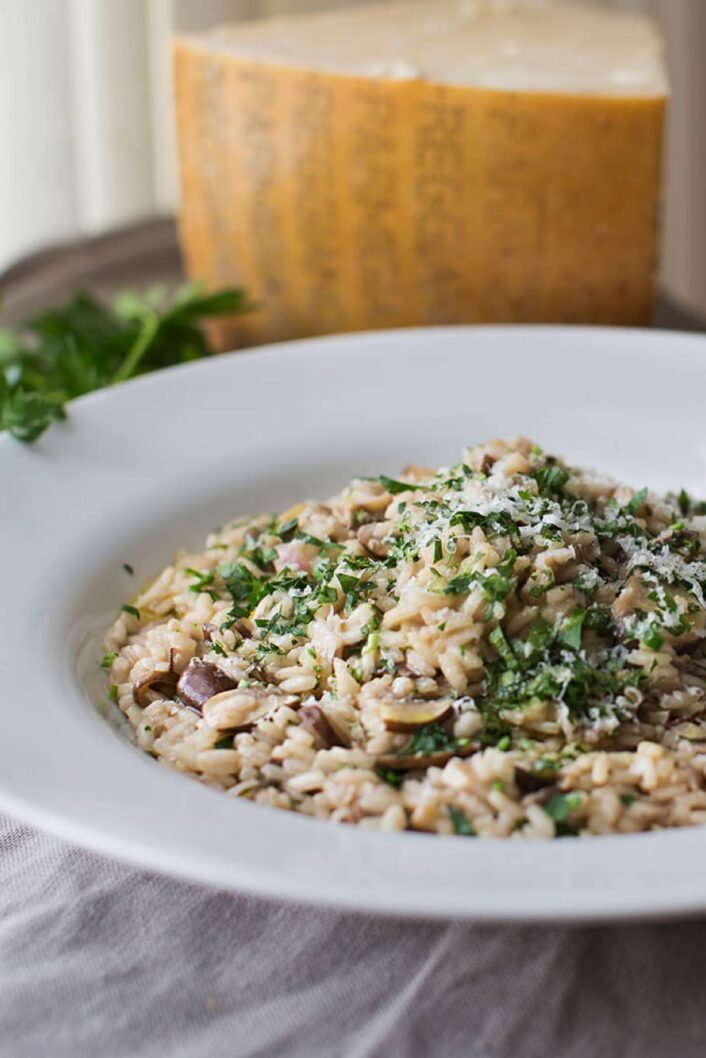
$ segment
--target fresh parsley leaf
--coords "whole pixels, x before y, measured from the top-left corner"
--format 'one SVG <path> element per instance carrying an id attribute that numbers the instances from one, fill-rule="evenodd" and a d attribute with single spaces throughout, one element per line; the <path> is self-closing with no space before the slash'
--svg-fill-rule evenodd
<path id="1" fill-rule="evenodd" d="M 342 589 L 345 593 L 352 592 L 356 590 L 359 584 L 359 580 L 354 576 L 338 571 L 337 577 Z"/>
<path id="2" fill-rule="evenodd" d="M 234 562 L 223 565 L 218 570 L 227 590 L 231 596 L 233 604 L 229 615 L 229 619 L 235 620 L 241 617 L 248 617 L 264 596 L 270 593 L 271 588 L 266 580 L 258 578 L 244 563 Z"/>
<path id="3" fill-rule="evenodd" d="M 655 625 L 651 624 L 645 626 L 640 635 L 640 641 L 651 650 L 659 651 L 663 645 L 663 636 Z"/>
<path id="4" fill-rule="evenodd" d="M 682 487 L 678 495 L 677 500 L 678 506 L 681 514 L 684 516 L 688 515 L 691 507 L 691 500 L 689 495 L 683 487 Z"/>
<path id="5" fill-rule="evenodd" d="M 377 766 L 375 770 L 378 777 L 388 784 L 396 788 L 400 788 L 404 781 L 404 773 L 389 768 L 385 768 L 381 766 Z"/>
<path id="6" fill-rule="evenodd" d="M 564 793 L 559 793 L 553 794 L 543 806 L 544 810 L 553 820 L 557 824 L 565 824 L 569 818 L 581 805 L 583 799 L 581 793 L 574 791 Z"/>
<path id="7" fill-rule="evenodd" d="M 393 495 L 408 491 L 417 491 L 425 489 L 427 486 L 399 481 L 384 475 L 379 475 L 378 479 L 388 492 Z"/>
<path id="8" fill-rule="evenodd" d="M 140 620 L 140 611 L 135 607 L 129 604 L 123 604 L 120 608 L 123 612 L 127 613 L 134 617 L 138 620 Z"/>
<path id="9" fill-rule="evenodd" d="M 461 574 L 451 579 L 447 584 L 444 590 L 446 594 L 463 594 L 468 592 L 470 585 L 475 579 L 475 574 L 468 573 L 466 574 Z"/>
<path id="10" fill-rule="evenodd" d="M 518 661 L 502 629 L 499 625 L 492 630 L 489 636 L 489 641 L 498 653 L 508 669 L 516 669 L 518 666 Z"/>
<path id="11" fill-rule="evenodd" d="M 535 471 L 534 476 L 537 482 L 540 494 L 548 497 L 564 495 L 565 486 L 569 479 L 569 473 L 565 470 L 556 464 L 550 464 Z"/>
<path id="12" fill-rule="evenodd" d="M 530 627 L 526 642 L 529 648 L 527 652 L 529 656 L 540 656 L 548 647 L 553 637 L 554 631 L 553 626 L 539 614 L 534 620 Z"/>
<path id="13" fill-rule="evenodd" d="M 646 501 L 648 496 L 648 489 L 645 487 L 636 492 L 626 506 L 630 513 L 636 514 Z"/>
<path id="14" fill-rule="evenodd" d="M 62 395 L 58 392 L 36 392 L 25 388 L 21 383 L 9 385 L 5 377 L 0 374 L 0 430 L 7 430 L 17 441 L 30 442 L 36 440 L 53 422 L 65 419 L 64 402 Z"/>
<path id="15" fill-rule="evenodd" d="M 213 350 L 202 329 L 202 320 L 216 315 L 242 313 L 250 308 L 242 291 L 235 289 L 206 294 L 199 284 L 186 284 L 171 297 L 163 286 L 154 288 L 141 297 L 131 294 L 122 295 L 109 307 L 86 294 L 78 294 L 65 305 L 39 314 L 15 329 L 0 332 L 0 428 L 22 442 L 33 442 L 53 423 L 65 418 L 65 404 L 75 397 L 146 372 L 211 355 Z"/>
<path id="16" fill-rule="evenodd" d="M 215 578 L 215 570 L 201 571 L 187 567 L 184 572 L 196 581 L 189 588 L 190 592 L 198 594 L 207 591 L 207 589 L 213 582 Z M 215 593 L 210 593 L 213 597 Z"/>
<path id="17" fill-rule="evenodd" d="M 293 517 L 281 524 L 276 531 L 282 540 L 292 536 L 297 531 L 298 525 L 298 518 Z"/>
<path id="18" fill-rule="evenodd" d="M 586 614 L 585 623 L 585 627 L 593 629 L 599 633 L 605 635 L 611 635 L 615 633 L 616 625 L 615 620 L 611 611 L 610 607 L 597 603 L 590 606 Z"/>
<path id="19" fill-rule="evenodd" d="M 454 831 L 457 835 L 476 837 L 476 832 L 463 810 L 449 803 L 446 807 L 451 820 Z"/>
<path id="20" fill-rule="evenodd" d="M 453 749 L 456 745 L 456 739 L 436 721 L 422 726 L 413 735 L 408 743 L 401 752 L 404 755 L 426 755 Z"/>
<path id="21" fill-rule="evenodd" d="M 295 539 L 300 540 L 306 543 L 314 546 L 322 550 L 331 549 L 340 551 L 343 550 L 343 545 L 331 540 L 323 540 L 301 530 L 297 530 L 295 534 Z"/>
<path id="22" fill-rule="evenodd" d="M 587 611 L 578 607 L 564 623 L 560 635 L 560 639 L 564 646 L 574 651 L 579 651 L 581 647 L 582 633 L 583 624 L 586 619 Z"/>

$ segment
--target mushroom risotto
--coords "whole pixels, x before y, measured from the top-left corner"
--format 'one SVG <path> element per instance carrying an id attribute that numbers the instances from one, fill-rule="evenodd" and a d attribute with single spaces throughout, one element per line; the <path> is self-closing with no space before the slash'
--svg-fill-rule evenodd
<path id="1" fill-rule="evenodd" d="M 180 555 L 121 612 L 106 637 L 109 694 L 129 719 L 140 748 L 169 765 L 233 796 L 318 817 L 389 830 L 411 829 L 456 835 L 544 837 L 638 831 L 706 822 L 706 508 L 684 493 L 660 497 L 572 467 L 522 439 L 471 447 L 451 469 L 407 468 L 400 477 L 358 478 L 327 503 L 306 502 L 277 517 L 240 518 L 211 534 L 202 553 Z"/>

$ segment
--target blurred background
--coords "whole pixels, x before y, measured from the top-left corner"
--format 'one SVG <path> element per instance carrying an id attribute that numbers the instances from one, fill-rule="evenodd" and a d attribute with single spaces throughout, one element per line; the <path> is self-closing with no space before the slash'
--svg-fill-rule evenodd
<path id="1" fill-rule="evenodd" d="M 0 0 L 4 31 L 0 37 L 0 164 L 3 174 L 0 202 L 0 270 L 38 247 L 84 234 L 95 234 L 125 223 L 173 214 L 178 200 L 172 113 L 170 38 L 174 32 L 207 27 L 221 21 L 344 5 L 318 0 Z M 667 149 L 661 287 L 671 301 L 685 310 L 704 316 L 706 307 L 706 0 L 593 0 L 606 6 L 647 11 L 659 21 L 665 35 L 673 91 Z"/>

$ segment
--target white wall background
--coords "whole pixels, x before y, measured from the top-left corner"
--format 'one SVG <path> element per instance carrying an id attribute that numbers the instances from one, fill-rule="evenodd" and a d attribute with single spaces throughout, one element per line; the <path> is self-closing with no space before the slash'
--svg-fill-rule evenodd
<path id="1" fill-rule="evenodd" d="M 0 221 L 0 269 L 24 253 L 52 241 L 173 210 L 177 198 L 173 124 L 171 118 L 171 70 L 169 40 L 174 31 L 204 27 L 224 20 L 245 19 L 282 11 L 334 6 L 346 0 L 0 0 Z M 620 7 L 647 10 L 659 18 L 666 33 L 674 90 L 669 148 L 664 259 L 664 285 L 685 307 L 706 309 L 706 0 L 593 0 Z"/>

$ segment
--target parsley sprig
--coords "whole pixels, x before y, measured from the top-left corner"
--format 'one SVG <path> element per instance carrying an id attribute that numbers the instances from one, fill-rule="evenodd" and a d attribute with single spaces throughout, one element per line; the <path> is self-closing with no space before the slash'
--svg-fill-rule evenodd
<path id="1" fill-rule="evenodd" d="M 65 403 L 76 397 L 147 372 L 209 356 L 214 352 L 201 326 L 208 317 L 243 313 L 250 308 L 242 289 L 227 289 L 208 294 L 200 284 L 185 284 L 170 297 L 164 286 L 154 287 L 143 296 L 125 292 L 109 307 L 87 294 L 78 294 L 66 305 L 35 316 L 17 329 L 0 329 L 0 431 L 5 430 L 19 441 L 34 442 L 51 424 L 66 417 Z"/>

